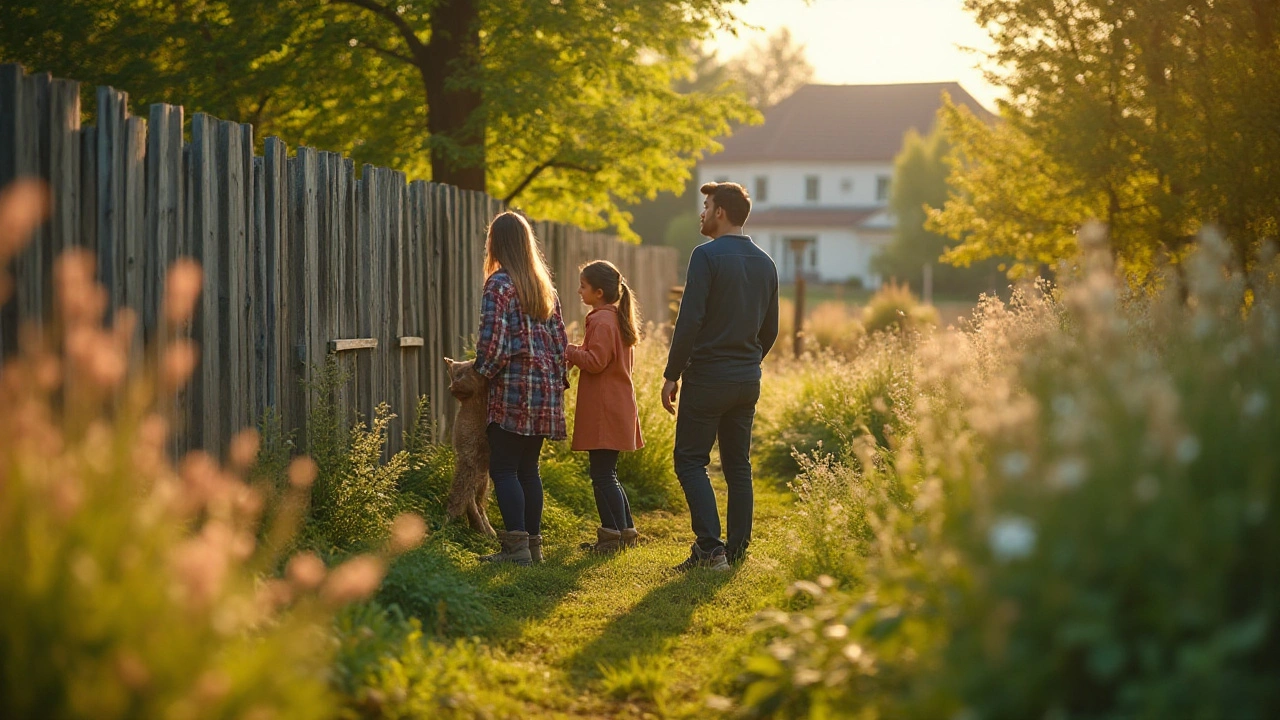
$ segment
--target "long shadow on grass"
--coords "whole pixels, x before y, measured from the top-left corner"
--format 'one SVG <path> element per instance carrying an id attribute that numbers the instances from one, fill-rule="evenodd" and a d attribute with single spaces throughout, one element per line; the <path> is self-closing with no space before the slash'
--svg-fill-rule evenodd
<path id="1" fill-rule="evenodd" d="M 731 579 L 735 573 L 716 573 L 705 571 L 694 571 L 689 574 L 678 576 L 648 593 L 626 613 L 613 620 L 597 638 L 568 660 L 567 668 L 574 684 L 582 688 L 593 678 L 599 676 L 599 668 L 615 666 L 633 656 L 642 661 L 665 652 L 668 646 L 667 641 L 683 633 L 689 628 L 694 614 L 700 606 L 715 598 L 717 591 Z"/>
<path id="2" fill-rule="evenodd" d="M 591 568 L 605 561 L 604 557 L 578 554 L 562 548 L 551 551 L 544 563 L 530 567 L 520 567 L 508 564 L 478 564 L 463 570 L 462 574 L 484 593 L 491 617 L 482 634 L 489 639 L 505 639 L 519 635 L 522 627 L 527 621 L 545 617 L 570 593 L 579 588 L 581 576 Z"/>

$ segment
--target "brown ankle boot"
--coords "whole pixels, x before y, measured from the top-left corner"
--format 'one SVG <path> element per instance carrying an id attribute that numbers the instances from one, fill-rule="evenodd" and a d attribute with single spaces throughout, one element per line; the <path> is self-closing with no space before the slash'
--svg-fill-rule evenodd
<path id="1" fill-rule="evenodd" d="M 597 528 L 597 541 L 594 543 L 584 543 L 579 546 L 583 549 L 593 553 L 612 553 L 616 552 L 620 549 L 621 535 L 620 531 L 602 527 Z"/>
<path id="2" fill-rule="evenodd" d="M 504 532 L 498 532 L 498 538 L 502 547 L 501 551 L 492 554 L 479 557 L 480 562 L 508 562 L 520 565 L 530 565 L 532 561 L 529 545 L 529 536 L 527 532 L 521 531 Z"/>
<path id="3" fill-rule="evenodd" d="M 528 541 L 528 546 L 532 563 L 537 564 L 543 562 L 543 556 L 542 552 L 543 542 L 543 537 L 540 535 L 530 535 Z"/>
<path id="4" fill-rule="evenodd" d="M 634 527 L 621 530 L 620 543 L 622 548 L 633 548 L 638 546 L 640 534 L 638 532 Z"/>

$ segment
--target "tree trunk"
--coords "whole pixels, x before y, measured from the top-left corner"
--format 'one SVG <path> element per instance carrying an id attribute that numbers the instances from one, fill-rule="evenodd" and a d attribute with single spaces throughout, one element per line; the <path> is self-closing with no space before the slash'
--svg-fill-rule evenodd
<path id="1" fill-rule="evenodd" d="M 471 190 L 486 191 L 485 152 L 485 120 L 482 114 L 482 93 L 477 87 L 480 69 L 480 46 L 478 0 L 440 0 L 430 15 L 430 40 L 426 48 L 427 61 L 422 74 L 428 103 L 428 128 L 433 140 L 431 146 L 432 180 Z"/>

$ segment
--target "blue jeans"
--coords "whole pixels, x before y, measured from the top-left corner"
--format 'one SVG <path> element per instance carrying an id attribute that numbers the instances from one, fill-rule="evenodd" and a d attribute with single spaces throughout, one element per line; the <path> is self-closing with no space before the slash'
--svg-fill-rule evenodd
<path id="1" fill-rule="evenodd" d="M 486 429 L 490 448 L 489 472 L 506 531 L 525 531 L 532 535 L 539 535 L 541 531 L 541 522 L 544 500 L 538 464 L 541 447 L 545 438 L 541 436 L 523 436 L 505 430 L 496 423 L 490 423 Z"/>
<path id="2" fill-rule="evenodd" d="M 707 553 L 724 546 L 731 558 L 740 556 L 750 543 L 753 511 L 752 468 L 750 458 L 751 434 L 756 405 L 760 394 L 760 382 L 753 381 L 741 383 L 685 383 L 679 398 L 675 437 L 674 466 L 690 510 L 693 531 L 702 550 Z M 721 542 L 721 525 L 715 497 L 707 471 L 712 446 L 718 439 L 721 463 L 728 488 L 726 542 Z"/>
<path id="3" fill-rule="evenodd" d="M 590 472 L 594 495 L 602 527 L 617 530 L 629 529 L 634 527 L 627 497 L 617 478 L 617 465 L 620 453 L 616 450 L 589 450 Z"/>

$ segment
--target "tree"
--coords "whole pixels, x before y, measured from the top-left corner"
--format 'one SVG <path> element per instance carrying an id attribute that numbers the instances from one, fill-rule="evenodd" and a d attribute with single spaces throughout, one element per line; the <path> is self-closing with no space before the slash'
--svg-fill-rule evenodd
<path id="1" fill-rule="evenodd" d="M 680 49 L 736 22 L 731 8 L 743 0 L 657 0 L 639 6 L 629 1 L 507 3 L 500 0 L 196 0 L 170 4 L 138 0 L 74 0 L 72 9 L 35 0 L 14 0 L 0 32 L 0 55 L 38 69 L 130 90 L 138 100 L 178 102 L 234 120 L 256 122 L 259 137 L 277 133 L 289 141 L 343 151 L 358 161 L 397 167 L 415 176 L 491 192 L 537 216 L 629 232 L 629 216 L 619 204 L 681 188 L 699 154 L 714 147 L 713 138 L 753 115 L 744 101 L 730 93 L 676 91 L 673 83 L 691 64 Z"/>
<path id="2" fill-rule="evenodd" d="M 762 41 L 754 41 L 750 48 L 739 55 L 730 64 L 731 72 L 750 104 L 761 111 L 771 108 L 811 81 L 815 70 L 807 59 L 805 47 L 794 42 L 788 27 L 782 27 Z"/>
<path id="3" fill-rule="evenodd" d="M 879 274 L 905 280 L 918 293 L 922 292 L 923 266 L 932 265 L 933 286 L 939 293 L 976 296 L 981 291 L 994 290 L 995 261 L 989 260 L 966 267 L 938 263 L 948 248 L 948 238 L 926 230 L 927 206 L 939 207 L 946 201 L 950 187 L 947 180 L 951 170 L 946 160 L 952 148 L 941 126 L 924 138 L 914 130 L 907 131 L 902 149 L 896 159 L 890 198 L 890 208 L 896 217 L 895 233 L 892 242 L 873 261 L 873 269 Z"/>
<path id="4" fill-rule="evenodd" d="M 1174 4 L 1153 0 L 1118 3 L 1105 0 L 966 0 L 966 6 L 995 41 L 993 79 L 1007 86 L 1010 100 L 1001 103 L 1002 125 L 982 128 L 954 108 L 948 113 L 960 162 L 954 195 L 931 219 L 932 228 L 962 242 L 952 258 L 972 260 L 1004 253 L 1012 254 L 1021 269 L 1070 256 L 1075 248 L 1069 237 L 1077 223 L 1094 216 L 1108 223 L 1115 256 L 1132 277 L 1142 279 L 1159 258 L 1180 259 L 1200 225 L 1214 222 L 1231 238 L 1240 257 L 1248 262 L 1263 238 L 1276 236 L 1280 228 L 1280 98 L 1280 48 L 1275 31 L 1280 5 L 1276 0 L 1195 0 Z"/>

